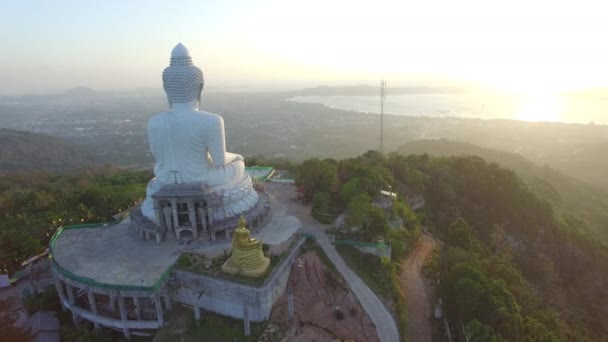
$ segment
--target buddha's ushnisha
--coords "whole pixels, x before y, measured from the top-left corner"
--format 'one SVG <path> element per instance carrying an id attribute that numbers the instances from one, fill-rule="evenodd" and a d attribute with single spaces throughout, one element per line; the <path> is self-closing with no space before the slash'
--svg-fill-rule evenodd
<path id="1" fill-rule="evenodd" d="M 152 195 L 166 184 L 202 182 L 218 193 L 226 195 L 226 205 L 229 212 L 238 214 L 254 206 L 258 199 L 250 178 L 245 171 L 244 160 L 241 155 L 226 152 L 224 124 L 221 116 L 199 110 L 204 82 L 203 73 L 192 61 L 189 50 L 180 42 L 171 53 L 170 65 L 163 71 L 162 80 L 169 104 L 170 111 L 153 116 L 148 125 L 148 135 L 151 151 L 155 159 L 154 173 L 155 177 L 148 183 L 147 196 L 142 206 L 142 213 L 156 223 Z"/>

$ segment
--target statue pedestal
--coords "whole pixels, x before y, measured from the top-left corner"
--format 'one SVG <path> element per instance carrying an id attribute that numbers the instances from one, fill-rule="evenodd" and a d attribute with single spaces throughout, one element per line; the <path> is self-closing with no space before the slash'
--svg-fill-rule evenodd
<path id="1" fill-rule="evenodd" d="M 264 275 L 270 265 L 270 259 L 264 256 L 263 262 L 254 268 L 242 268 L 232 262 L 232 256 L 222 265 L 222 270 L 224 273 L 233 274 L 244 275 L 250 277 L 259 277 Z"/>

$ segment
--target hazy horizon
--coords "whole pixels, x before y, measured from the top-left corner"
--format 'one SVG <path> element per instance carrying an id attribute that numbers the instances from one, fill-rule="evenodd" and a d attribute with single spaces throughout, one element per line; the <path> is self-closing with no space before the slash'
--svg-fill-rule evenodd
<path id="1" fill-rule="evenodd" d="M 0 94 L 49 93 L 84 85 L 101 91 L 160 87 L 160 74 L 168 64 L 170 51 L 177 42 L 182 42 L 190 49 L 195 63 L 204 70 L 208 88 L 245 87 L 265 89 L 287 87 L 294 89 L 320 85 L 375 84 L 382 76 L 394 84 L 415 84 L 465 82 L 529 95 L 546 94 L 608 85 L 608 70 L 603 67 L 608 51 L 601 42 L 608 25 L 602 18 L 601 3 L 539 1 L 533 4 L 524 1 L 498 5 L 480 1 L 451 2 L 440 1 L 406 4 L 396 1 L 384 1 L 369 3 L 311 1 L 306 3 L 270 1 L 255 2 L 237 1 L 206 3 L 191 1 L 169 4 L 158 1 L 107 1 L 94 3 L 73 1 L 21 1 L 0 5 L 0 31 L 5 51 L 0 57 Z"/>

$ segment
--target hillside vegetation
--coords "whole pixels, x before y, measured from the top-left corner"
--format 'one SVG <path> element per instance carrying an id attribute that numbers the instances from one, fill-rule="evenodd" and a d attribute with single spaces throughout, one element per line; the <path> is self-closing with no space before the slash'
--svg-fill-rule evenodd
<path id="1" fill-rule="evenodd" d="M 144 196 L 147 182 L 151 177 L 150 173 L 119 170 L 111 168 L 104 168 L 64 174 L 55 174 L 39 172 L 0 176 L 0 273 L 12 273 L 20 269 L 20 263 L 31 256 L 40 253 L 48 245 L 50 238 L 59 227 L 72 224 L 113 221 L 113 215 L 132 206 Z"/>
<path id="2" fill-rule="evenodd" d="M 445 243 L 445 247 L 437 253 L 428 269 L 429 275 L 440 282 L 437 294 L 443 301 L 453 334 L 460 341 L 472 336 L 481 341 L 526 341 L 601 340 L 608 332 L 608 309 L 599 299 L 608 297 L 608 247 L 597 239 L 585 223 L 576 216 L 556 209 L 549 194 L 558 192 L 547 182 L 545 192 L 535 191 L 514 172 L 474 156 L 454 157 L 431 157 L 427 154 L 406 156 L 395 154 L 386 156 L 370 151 L 362 156 L 345 160 L 307 160 L 300 167 L 297 181 L 304 198 L 312 199 L 314 210 L 336 212 L 347 209 L 347 226 L 357 227 L 356 234 L 366 239 L 383 237 L 392 241 L 412 241 L 398 238 L 415 230 L 419 221 Z M 422 197 L 425 204 L 414 213 L 406 203 L 397 201 L 397 215 L 405 224 L 405 229 L 388 227 L 387 217 L 369 204 L 373 195 L 390 186 L 402 199 L 412 199 L 411 203 L 419 203 Z M 393 243 L 394 248 L 399 252 L 399 243 Z"/>
<path id="3" fill-rule="evenodd" d="M 391 241 L 394 261 L 408 251 L 417 240 L 423 225 L 445 244 L 436 253 L 427 269 L 429 276 L 438 281 L 437 296 L 441 298 L 454 335 L 460 342 L 471 336 L 484 341 L 548 341 L 579 340 L 598 341 L 608 335 L 608 306 L 603 302 L 608 295 L 608 246 L 597 239 L 586 223 L 575 213 L 560 209 L 555 197 L 559 193 L 547 180 L 543 191 L 518 176 L 516 172 L 474 156 L 431 157 L 427 154 L 406 156 L 398 154 L 383 155 L 372 151 L 358 157 L 343 160 L 311 159 L 293 167 L 302 199 L 312 201 L 313 211 L 333 215 L 347 213 L 342 233 L 354 239 Z M 0 265 L 3 271 L 14 272 L 22 260 L 44 249 L 54 231 L 61 225 L 112 220 L 112 215 L 131 206 L 143 196 L 150 173 L 107 169 L 65 174 L 32 173 L 0 177 Z M 401 325 L 405 319 L 394 264 L 383 258 L 377 270 L 384 275 L 387 296 L 392 297 Z M 398 193 L 398 200 L 388 206 L 377 205 L 377 192 L 388 189 Z"/>
<path id="4" fill-rule="evenodd" d="M 70 142 L 65 141 L 59 138 L 53 137 L 47 135 L 4 129 L 0 129 L 0 173 L 8 173 L 34 171 L 63 172 L 75 169 L 90 167 L 101 166 L 102 164 L 96 157 L 94 153 L 82 147 Z"/>
<path id="5" fill-rule="evenodd" d="M 608 242 L 608 193 L 604 189 L 592 186 L 560 172 L 546 165 L 540 166 L 518 154 L 489 149 L 462 142 L 445 139 L 434 139 L 432 140 L 420 140 L 408 143 L 402 146 L 397 150 L 403 155 L 427 153 L 432 156 L 478 156 L 489 162 L 497 163 L 503 167 L 515 171 L 525 182 L 529 189 L 550 202 L 556 211 L 574 215 L 585 222 L 604 242 Z"/>

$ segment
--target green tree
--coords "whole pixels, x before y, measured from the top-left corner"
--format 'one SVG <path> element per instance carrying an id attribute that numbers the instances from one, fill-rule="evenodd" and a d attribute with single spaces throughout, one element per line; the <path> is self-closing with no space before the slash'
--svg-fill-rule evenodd
<path id="1" fill-rule="evenodd" d="M 370 204 L 371 199 L 365 194 L 359 194 L 350 200 L 347 211 L 348 215 L 346 221 L 348 226 L 353 227 L 359 227 L 363 225 L 368 218 L 368 214 L 372 207 L 371 202 Z"/>
<path id="2" fill-rule="evenodd" d="M 454 246 L 469 250 L 472 248 L 474 239 L 471 229 L 467 223 L 463 218 L 459 218 L 450 224 L 450 225 L 447 231 L 446 242 Z"/>
<path id="3" fill-rule="evenodd" d="M 463 328 L 463 336 L 465 337 L 465 341 L 470 342 L 499 342 L 504 340 L 500 336 L 496 334 L 492 328 L 482 323 L 475 319 L 473 319 L 466 324 Z"/>
<path id="4" fill-rule="evenodd" d="M 315 211 L 323 213 L 329 213 L 331 204 L 331 195 L 327 192 L 317 192 L 313 197 L 313 202 L 312 209 Z"/>
<path id="5" fill-rule="evenodd" d="M 310 200 L 316 192 L 329 192 L 336 181 L 337 173 L 337 162 L 331 159 L 327 159 L 322 161 L 318 159 L 310 159 L 303 162 L 301 166 L 298 168 L 295 180 L 296 184 L 303 190 L 303 194 L 307 200 Z"/>
<path id="6" fill-rule="evenodd" d="M 366 191 L 362 187 L 360 184 L 360 179 L 356 177 L 351 179 L 342 185 L 339 192 L 339 198 L 340 202 L 344 205 L 348 205 L 355 196 L 363 194 L 367 195 Z"/>
<path id="7" fill-rule="evenodd" d="M 384 212 L 379 208 L 371 206 L 368 212 L 368 217 L 363 226 L 363 231 L 367 239 L 374 240 L 380 238 L 384 238 L 388 232 L 389 228 Z"/>

